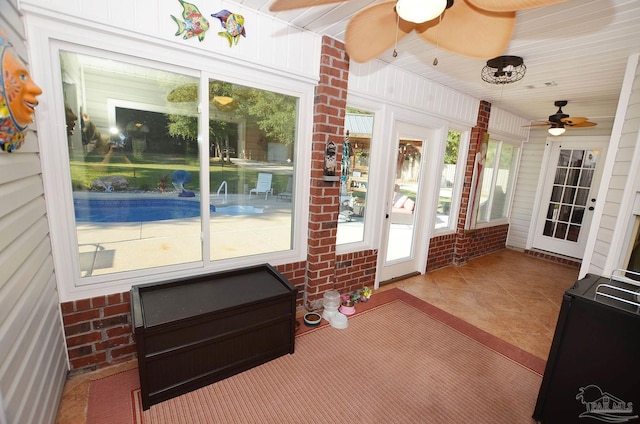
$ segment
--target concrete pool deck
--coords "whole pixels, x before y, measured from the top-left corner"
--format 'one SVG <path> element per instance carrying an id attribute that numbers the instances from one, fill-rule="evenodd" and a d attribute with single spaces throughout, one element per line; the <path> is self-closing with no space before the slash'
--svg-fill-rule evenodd
<path id="1" fill-rule="evenodd" d="M 80 257 L 81 275 L 85 277 L 156 267 L 161 264 L 166 266 L 201 261 L 201 231 L 200 217 L 185 219 L 122 223 L 105 223 L 77 222 L 76 226 Z M 262 213 L 239 215 L 227 215 L 213 211 L 210 216 L 210 227 L 211 236 L 210 259 L 217 260 L 277 251 L 289 250 L 291 244 L 292 202 L 272 196 L 265 200 L 264 196 L 228 195 L 226 204 L 212 196 L 212 202 L 215 206 L 234 205 L 249 205 L 264 211 Z M 176 193 L 93 193 L 82 192 L 73 194 L 75 198 L 122 200 L 134 198 L 191 200 L 198 203 L 199 198 L 179 198 Z"/>
<path id="2" fill-rule="evenodd" d="M 88 277 L 156 267 L 160 265 L 167 266 L 201 261 L 201 228 L 200 217 L 144 222 L 104 223 L 82 222 L 75 223 L 79 248 L 81 276 Z M 211 246 L 209 250 L 210 260 L 219 260 L 287 250 L 291 248 L 293 205 L 290 199 L 278 199 L 277 195 L 271 195 L 265 200 L 264 196 L 228 195 L 225 203 L 214 195 L 209 202 L 215 206 L 237 205 L 253 206 L 264 211 L 258 214 L 228 215 L 221 213 L 211 213 L 209 225 Z M 200 197 L 179 198 L 177 192 L 157 193 L 141 193 L 119 192 L 110 193 L 76 192 L 74 198 L 109 200 L 124 200 L 132 198 L 190 200 L 199 203 Z M 341 222 L 337 241 L 361 240 L 363 223 L 360 219 L 349 222 Z"/>

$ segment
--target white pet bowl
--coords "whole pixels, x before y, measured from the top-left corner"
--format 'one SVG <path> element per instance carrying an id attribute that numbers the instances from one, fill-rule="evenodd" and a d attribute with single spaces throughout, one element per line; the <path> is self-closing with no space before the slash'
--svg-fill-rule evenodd
<path id="1" fill-rule="evenodd" d="M 347 316 L 341 313 L 336 313 L 331 317 L 330 324 L 333 328 L 341 329 L 344 329 L 348 327 L 348 321 Z"/>

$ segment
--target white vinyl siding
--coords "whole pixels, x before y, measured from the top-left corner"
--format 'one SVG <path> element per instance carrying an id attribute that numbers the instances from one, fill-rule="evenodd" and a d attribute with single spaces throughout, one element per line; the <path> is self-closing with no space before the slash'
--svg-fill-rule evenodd
<path id="1" fill-rule="evenodd" d="M 54 423 L 67 372 L 66 357 L 49 235 L 49 224 L 47 219 L 36 133 L 32 124 L 26 134 L 26 141 L 22 148 L 12 153 L 0 152 L 0 270 L 0 378 L 0 423 Z M 26 62 L 27 57 L 21 18 L 13 3 L 6 0 L 0 0 L 0 28 L 6 30 L 14 48 L 14 52 Z"/>
<path id="2" fill-rule="evenodd" d="M 637 181 L 640 137 L 640 66 L 638 66 L 638 54 L 630 58 L 628 66 L 626 79 L 630 81 L 630 89 L 623 86 L 619 108 L 613 130 L 611 144 L 618 148 L 609 154 L 615 154 L 610 177 L 606 191 L 606 197 L 597 231 L 592 254 L 587 263 L 582 266 L 581 275 L 587 272 L 600 275 L 609 275 L 613 270 L 626 266 L 625 260 L 627 253 L 626 248 L 630 230 L 633 224 L 632 207 L 636 192 L 640 191 Z"/>

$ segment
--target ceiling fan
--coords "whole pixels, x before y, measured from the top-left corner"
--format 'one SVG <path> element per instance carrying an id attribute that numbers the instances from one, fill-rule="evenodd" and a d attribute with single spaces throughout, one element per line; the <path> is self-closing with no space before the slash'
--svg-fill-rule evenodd
<path id="1" fill-rule="evenodd" d="M 558 111 L 554 114 L 549 116 L 547 121 L 531 124 L 526 127 L 541 126 L 550 126 L 549 131 L 548 129 L 549 134 L 556 136 L 561 135 L 566 131 L 566 128 L 573 128 L 592 127 L 597 125 L 597 123 L 590 121 L 585 117 L 572 117 L 562 111 L 562 108 L 568 104 L 567 100 L 554 101 L 554 106 L 558 107 Z"/>
<path id="2" fill-rule="evenodd" d="M 456 54 L 476 58 L 486 59 L 498 56 L 504 51 L 509 43 L 515 22 L 516 11 L 552 5 L 568 0 L 383 0 L 360 10 L 352 17 L 347 26 L 345 36 L 345 47 L 351 59 L 362 63 L 377 57 L 414 30 L 425 41 Z M 270 11 L 280 11 L 317 6 L 341 2 L 346 0 L 274 0 L 270 7 Z"/>

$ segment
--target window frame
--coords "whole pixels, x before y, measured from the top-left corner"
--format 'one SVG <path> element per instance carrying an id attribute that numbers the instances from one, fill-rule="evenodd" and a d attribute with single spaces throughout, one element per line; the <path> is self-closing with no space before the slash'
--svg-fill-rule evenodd
<path id="1" fill-rule="evenodd" d="M 347 107 L 364 110 L 374 115 L 374 121 L 370 144 L 367 193 L 366 202 L 371 205 L 379 205 L 382 200 L 380 187 L 383 187 L 384 181 L 381 176 L 385 172 L 380 172 L 386 165 L 383 160 L 384 156 L 383 150 L 384 146 L 379 140 L 383 140 L 384 129 L 385 107 L 378 102 L 355 95 L 348 94 Z M 381 212 L 381 208 L 375 207 L 366 207 L 364 214 L 364 228 L 363 239 L 359 241 L 339 244 L 336 243 L 336 254 L 343 254 L 373 249 L 377 249 L 376 238 L 376 226 L 371 223 L 380 222 Z"/>
<path id="2" fill-rule="evenodd" d="M 491 219 L 491 207 L 489 207 L 489 219 L 484 221 L 478 220 L 479 214 L 476 219 L 475 228 L 478 229 L 507 224 L 509 223 L 510 216 L 518 175 L 523 147 L 523 142 L 505 138 L 498 139 L 494 138 L 489 135 L 489 143 L 494 142 L 498 144 L 496 151 L 496 159 L 493 170 L 498 171 L 500 164 L 500 156 L 502 153 L 503 144 L 507 144 L 518 149 L 517 154 L 514 159 L 515 163 L 511 180 L 512 185 L 505 199 L 507 205 L 505 215 L 505 217 Z M 493 201 L 496 185 L 497 176 L 498 172 L 493 172 L 491 187 L 489 197 L 490 201 L 489 206 L 493 206 Z M 488 169 L 485 166 L 483 173 Z"/>
<path id="3" fill-rule="evenodd" d="M 447 130 L 447 137 L 449 131 L 455 131 L 460 133 L 460 143 L 458 147 L 458 156 L 456 165 L 454 186 L 452 188 L 451 210 L 449 218 L 449 223 L 446 227 L 435 228 L 435 220 L 433 224 L 434 232 L 434 236 L 440 236 L 448 234 L 452 234 L 456 232 L 459 218 L 462 193 L 464 185 L 467 158 L 469 147 L 471 132 L 470 128 L 463 128 L 454 124 L 449 126 Z M 444 167 L 444 158 L 446 151 L 446 144 L 442 150 L 442 155 L 440 176 Z M 437 207 L 438 201 L 436 198 L 435 202 Z"/>
<path id="4" fill-rule="evenodd" d="M 33 73 L 48 95 L 46 113 L 37 119 L 41 149 L 43 185 L 50 225 L 53 260 L 61 301 L 68 301 L 129 290 L 134 284 L 188 277 L 268 262 L 273 265 L 302 261 L 306 258 L 308 199 L 304 194 L 308 184 L 294 184 L 296 203 L 292 207 L 292 222 L 293 228 L 292 249 L 284 251 L 213 262 L 209 260 L 208 228 L 202 231 L 203 261 L 124 272 L 81 279 L 79 268 L 78 242 L 75 228 L 68 152 L 61 146 L 66 144 L 64 113 L 63 77 L 60 65 L 60 52 L 65 51 L 116 60 L 194 77 L 200 80 L 202 97 L 203 80 L 220 79 L 233 83 L 294 96 L 298 99 L 296 142 L 294 153 L 294 177 L 299 181 L 308 181 L 310 174 L 311 145 L 303 141 L 311 139 L 313 108 L 314 80 L 300 76 L 284 75 L 246 63 L 227 62 L 218 58 L 199 55 L 144 40 L 132 40 L 116 34 L 98 34 L 94 31 L 79 29 L 69 31 L 70 27 L 62 24 L 33 39 L 34 47 L 43 52 L 32 64 Z M 199 146 L 208 146 L 208 131 L 201 130 L 204 119 L 200 119 Z M 199 116 L 208 116 L 208 102 L 200 102 Z M 201 188 L 208 190 L 208 173 L 201 173 Z M 209 155 L 208 149 L 199 148 L 203 167 L 202 155 Z M 200 215 L 204 225 L 206 213 Z M 212 69 L 226 72 L 211 72 Z"/>

